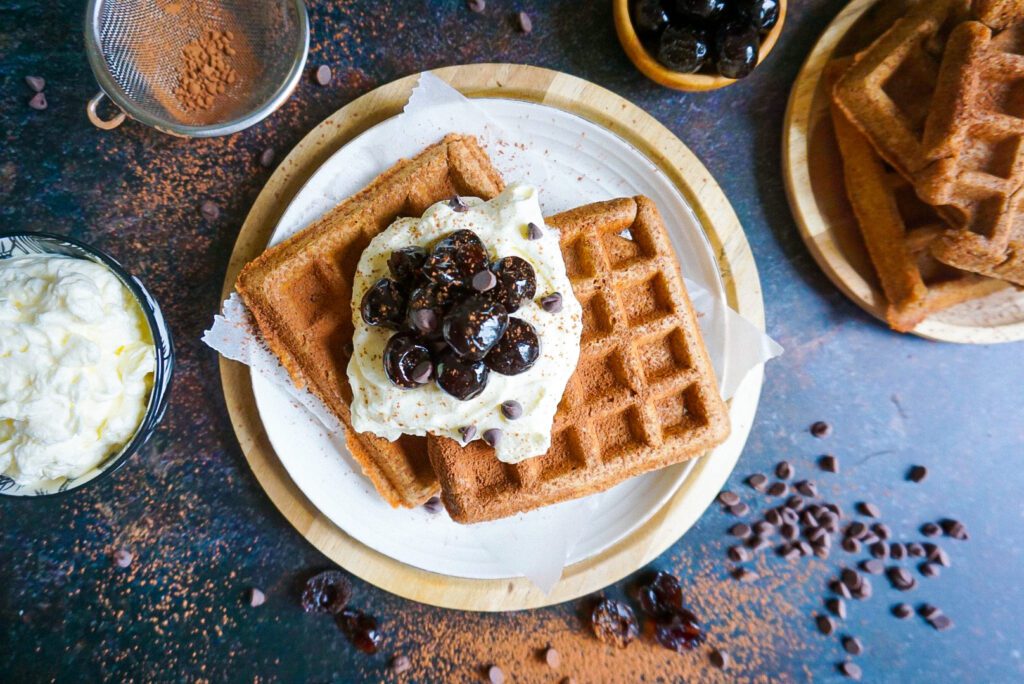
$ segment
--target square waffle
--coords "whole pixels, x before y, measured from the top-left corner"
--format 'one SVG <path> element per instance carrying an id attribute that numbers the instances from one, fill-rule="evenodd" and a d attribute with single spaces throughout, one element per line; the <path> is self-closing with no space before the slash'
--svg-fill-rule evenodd
<path id="1" fill-rule="evenodd" d="M 561 231 L 561 244 L 573 290 L 585 310 L 580 359 L 553 422 L 551 449 L 544 455 L 515 464 L 499 463 L 492 448 L 477 440 L 465 446 L 446 438 L 428 437 L 429 457 L 440 482 L 443 502 L 452 518 L 462 524 L 490 520 L 603 491 L 626 479 L 696 457 L 723 442 L 729 433 L 729 420 L 664 223 L 651 199 L 640 197 L 592 204 L 555 216 L 547 222 Z M 620 235 L 628 229 L 631 239 Z"/>
<path id="2" fill-rule="evenodd" d="M 885 164 L 859 131 L 851 124 L 841 109 L 833 103 L 831 110 L 834 127 L 841 154 L 847 194 L 853 208 L 868 252 L 888 302 L 886 319 L 894 330 L 907 333 L 931 314 L 962 302 L 985 296 L 1005 287 L 1005 283 L 958 270 L 938 262 L 929 251 L 930 246 L 947 228 L 933 208 L 919 199 L 909 182 Z M 833 83 L 850 64 L 850 60 L 837 60 L 826 67 L 826 83 Z"/>
<path id="3" fill-rule="evenodd" d="M 1024 27 L 1018 25 L 993 37 L 992 30 L 978 21 L 961 23 L 950 35 L 923 140 L 927 156 L 936 161 L 918 178 L 918 193 L 928 202 L 942 208 L 943 214 L 957 230 L 933 245 L 934 254 L 942 261 L 964 269 L 1004 278 L 1024 286 L 1024 218 L 1024 123 Z"/>
<path id="4" fill-rule="evenodd" d="M 425 437 L 406 436 L 393 443 L 368 433 L 356 434 L 350 423 L 349 403 L 352 396 L 346 373 L 353 331 L 351 300 L 352 285 L 358 260 L 372 238 L 401 216 L 420 216 L 430 205 L 456 194 L 491 199 L 503 189 L 502 179 L 473 137 L 450 135 L 412 159 L 403 160 L 374 180 L 370 185 L 288 240 L 266 251 L 242 270 L 235 285 L 256 321 L 262 335 L 297 385 L 313 392 L 346 427 L 345 437 L 350 451 L 384 499 L 394 506 L 414 507 L 437 492 L 437 482 L 429 464 Z"/>

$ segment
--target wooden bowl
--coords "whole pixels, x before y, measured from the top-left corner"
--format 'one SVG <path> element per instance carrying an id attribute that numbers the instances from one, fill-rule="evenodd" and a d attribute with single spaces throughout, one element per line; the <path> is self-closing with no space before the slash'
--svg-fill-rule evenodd
<path id="1" fill-rule="evenodd" d="M 641 42 L 633 26 L 630 14 L 630 0 L 613 0 L 614 21 L 619 40 L 628 57 L 639 70 L 650 79 L 666 87 L 683 91 L 706 91 L 715 90 L 736 83 L 738 79 L 732 79 L 712 74 L 675 72 L 663 66 L 646 49 Z M 787 9 L 787 0 L 779 0 L 779 17 L 776 24 L 763 39 L 759 53 L 758 66 L 764 61 L 775 45 L 782 31 Z"/>

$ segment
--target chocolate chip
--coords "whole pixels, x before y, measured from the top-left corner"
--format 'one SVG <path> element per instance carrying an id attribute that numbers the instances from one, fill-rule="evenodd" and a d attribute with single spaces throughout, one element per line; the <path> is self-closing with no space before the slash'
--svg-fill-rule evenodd
<path id="1" fill-rule="evenodd" d="M 423 507 L 428 513 L 435 514 L 440 513 L 444 508 L 440 498 L 436 496 L 433 496 L 424 503 Z"/>
<path id="2" fill-rule="evenodd" d="M 28 106 L 34 110 L 41 111 L 47 109 L 48 105 L 47 99 L 44 92 L 38 92 L 29 99 Z"/>
<path id="3" fill-rule="evenodd" d="M 851 679 L 859 681 L 862 676 L 862 669 L 856 664 L 849 661 L 845 661 L 839 664 L 839 671 L 845 676 Z"/>
<path id="4" fill-rule="evenodd" d="M 843 518 L 843 511 L 841 507 L 837 504 L 833 503 L 828 503 L 824 505 L 831 511 L 839 518 Z"/>
<path id="5" fill-rule="evenodd" d="M 218 205 L 211 200 L 204 200 L 200 207 L 200 211 L 204 218 L 210 221 L 214 221 L 218 219 L 220 215 L 220 210 Z"/>
<path id="6" fill-rule="evenodd" d="M 722 651 L 718 649 L 712 649 L 709 654 L 709 659 L 713 666 L 720 670 L 724 671 L 728 669 L 730 664 L 730 658 L 727 652 Z"/>
<path id="7" fill-rule="evenodd" d="M 728 507 L 728 512 L 733 515 L 739 517 L 743 517 L 749 514 L 751 509 L 750 509 L 749 505 L 743 502 Z"/>
<path id="8" fill-rule="evenodd" d="M 780 510 L 780 514 L 784 522 L 794 525 L 798 524 L 799 520 L 799 516 L 797 512 L 789 508 L 784 507 Z"/>
<path id="9" fill-rule="evenodd" d="M 841 619 L 845 619 L 847 614 L 846 605 L 842 598 L 833 597 L 826 600 L 826 606 L 828 610 Z"/>
<path id="10" fill-rule="evenodd" d="M 875 534 L 871 532 L 867 532 L 858 540 L 865 546 L 871 545 L 878 542 L 879 538 Z"/>
<path id="11" fill-rule="evenodd" d="M 516 420 L 523 415 L 523 407 L 518 401 L 512 400 L 507 400 L 501 404 L 501 411 L 505 418 L 509 420 Z"/>
<path id="12" fill-rule="evenodd" d="M 400 655 L 393 658 L 390 664 L 390 669 L 392 674 L 399 675 L 409 671 L 413 667 L 409 657 L 402 655 Z"/>
<path id="13" fill-rule="evenodd" d="M 760 492 L 764 492 L 766 490 L 768 478 L 764 475 L 759 473 L 751 475 L 747 478 L 746 483 L 753 489 Z"/>
<path id="14" fill-rule="evenodd" d="M 491 428 L 483 432 L 483 438 L 486 443 L 492 447 L 496 447 L 500 442 L 503 436 L 503 431 L 498 428 Z"/>
<path id="15" fill-rule="evenodd" d="M 780 513 L 777 509 L 771 509 L 765 513 L 765 520 L 770 524 L 776 527 L 780 526 L 783 522 L 782 517 Z"/>
<path id="16" fill-rule="evenodd" d="M 935 546 L 931 549 L 926 549 L 927 553 L 927 558 L 943 567 L 950 567 L 951 563 L 948 554 L 942 548 Z"/>
<path id="17" fill-rule="evenodd" d="M 751 552 L 745 547 L 737 545 L 729 548 L 727 554 L 730 559 L 731 560 L 738 563 L 742 562 L 746 562 L 752 559 Z"/>
<path id="18" fill-rule="evenodd" d="M 788 523 L 782 525 L 780 529 L 780 533 L 782 537 L 788 540 L 792 540 L 796 539 L 799 533 L 796 527 Z"/>
<path id="19" fill-rule="evenodd" d="M 775 482 L 767 488 L 767 493 L 769 496 L 778 497 L 787 494 L 788 488 L 786 484 L 782 482 Z"/>
<path id="20" fill-rule="evenodd" d="M 866 525 L 859 521 L 854 521 L 847 526 L 845 534 L 848 537 L 859 539 L 865 535 L 868 529 Z"/>
<path id="21" fill-rule="evenodd" d="M 541 299 L 541 306 L 547 313 L 557 313 L 562 310 L 563 302 L 562 295 L 556 292 Z"/>
<path id="22" fill-rule="evenodd" d="M 112 557 L 114 564 L 121 568 L 127 568 L 132 564 L 134 557 L 132 553 L 127 549 L 121 548 L 114 552 Z"/>
<path id="23" fill-rule="evenodd" d="M 907 475 L 907 479 L 913 482 L 918 483 L 922 482 L 928 475 L 928 471 L 925 466 L 917 465 L 913 465 L 910 469 Z"/>
<path id="24" fill-rule="evenodd" d="M 925 556 L 926 554 L 925 550 L 922 544 L 915 542 L 913 542 L 906 545 L 908 554 L 910 557 L 921 558 Z"/>
<path id="25" fill-rule="evenodd" d="M 814 555 L 822 559 L 827 559 L 830 554 L 830 550 L 828 547 L 819 545 L 814 548 Z"/>
<path id="26" fill-rule="evenodd" d="M 457 213 L 463 213 L 469 210 L 469 206 L 465 204 L 459 195 L 455 195 L 449 199 L 447 203 L 450 208 Z"/>
<path id="27" fill-rule="evenodd" d="M 891 538 L 891 532 L 890 528 L 886 525 L 882 523 L 875 523 L 871 528 L 877 536 L 879 540 L 887 540 Z"/>
<path id="28" fill-rule="evenodd" d="M 820 468 L 824 471 L 832 473 L 839 473 L 839 460 L 833 455 L 825 455 L 820 458 L 819 463 Z"/>
<path id="29" fill-rule="evenodd" d="M 315 77 L 318 84 L 322 86 L 327 86 L 331 81 L 333 77 L 331 68 L 327 65 L 320 65 L 316 70 Z"/>
<path id="30" fill-rule="evenodd" d="M 486 7 L 486 3 L 485 0 L 467 0 L 467 6 L 469 10 L 476 13 L 480 13 L 484 11 Z"/>
<path id="31" fill-rule="evenodd" d="M 759 579 L 759 575 L 755 572 L 746 568 L 738 568 L 733 571 L 733 577 L 737 580 L 743 583 L 753 583 Z"/>
<path id="32" fill-rule="evenodd" d="M 894 543 L 890 545 L 890 556 L 895 560 L 902 560 L 906 555 L 906 548 L 904 544 L 898 543 Z"/>
<path id="33" fill-rule="evenodd" d="M 775 469 L 776 476 L 780 479 L 785 480 L 790 479 L 793 475 L 793 469 L 790 463 L 783 461 L 778 463 Z"/>
<path id="34" fill-rule="evenodd" d="M 857 504 L 858 511 L 864 515 L 869 517 L 876 518 L 880 517 L 881 513 L 877 506 L 871 503 L 865 502 L 861 502 Z"/>
<path id="35" fill-rule="evenodd" d="M 792 561 L 801 556 L 799 548 L 791 543 L 789 543 L 780 545 L 777 549 L 778 554 L 788 561 Z"/>
<path id="36" fill-rule="evenodd" d="M 259 164 L 265 168 L 270 168 L 274 161 L 276 155 L 274 148 L 270 147 L 263 150 L 259 157 Z"/>
<path id="37" fill-rule="evenodd" d="M 496 276 L 490 269 L 484 269 L 473 276 L 471 283 L 474 290 L 481 292 L 485 292 L 495 287 L 497 280 Z"/>
<path id="38" fill-rule="evenodd" d="M 25 82 L 32 91 L 36 93 L 40 93 L 44 90 L 46 83 L 42 77 L 29 75 L 24 77 Z"/>
<path id="39" fill-rule="evenodd" d="M 835 593 L 847 599 L 853 598 L 849 588 L 845 584 L 838 580 L 835 580 L 829 584 L 830 589 Z"/>
<path id="40" fill-rule="evenodd" d="M 883 542 L 876 542 L 870 546 L 870 552 L 873 557 L 879 559 L 886 559 L 889 555 L 889 546 Z"/>
<path id="41" fill-rule="evenodd" d="M 475 438 L 477 433 L 477 429 L 475 425 L 470 425 L 459 428 L 459 432 L 461 436 L 464 443 L 467 443 L 471 441 Z"/>
<path id="42" fill-rule="evenodd" d="M 505 680 L 505 675 L 502 669 L 496 665 L 490 665 L 487 670 L 487 676 L 490 684 L 504 684 Z"/>
<path id="43" fill-rule="evenodd" d="M 799 493 L 809 498 L 813 498 L 818 496 L 818 491 L 814 483 L 806 480 L 796 483 L 795 488 Z"/>
<path id="44" fill-rule="evenodd" d="M 810 426 L 810 431 L 813 436 L 817 438 L 823 438 L 827 437 L 832 433 L 832 429 L 831 425 L 823 421 L 817 421 Z"/>
<path id="45" fill-rule="evenodd" d="M 939 576 L 941 573 L 941 568 L 937 563 L 931 562 L 926 562 L 919 565 L 919 570 L 922 575 L 930 578 Z"/>
<path id="46" fill-rule="evenodd" d="M 264 604 L 266 600 L 265 594 L 259 589 L 255 587 L 251 587 L 247 593 L 247 601 L 251 607 L 258 607 Z"/>
<path id="47" fill-rule="evenodd" d="M 856 571 L 851 568 L 846 567 L 841 570 L 840 575 L 840 579 L 842 583 L 852 590 L 863 583 L 863 578 Z"/>
<path id="48" fill-rule="evenodd" d="M 858 553 L 861 549 L 861 543 L 857 540 L 851 537 L 846 537 L 848 538 L 844 539 L 841 545 L 844 550 L 850 553 Z"/>
<path id="49" fill-rule="evenodd" d="M 942 613 L 941 609 L 931 604 L 925 603 L 920 606 L 918 612 L 925 620 L 930 620 Z"/>
<path id="50" fill-rule="evenodd" d="M 939 525 L 933 522 L 928 522 L 921 526 L 920 530 L 923 535 L 927 537 L 932 537 L 939 536 L 942 532 L 942 531 Z"/>
<path id="51" fill-rule="evenodd" d="M 772 544 L 762 537 L 754 537 L 748 541 L 748 545 L 753 552 L 757 552 L 762 550 L 766 548 Z"/>
<path id="52" fill-rule="evenodd" d="M 521 11 L 516 16 L 518 30 L 524 34 L 528 34 L 533 30 L 532 20 L 527 12 Z"/>
<path id="53" fill-rule="evenodd" d="M 948 616 L 941 614 L 928 621 L 932 627 L 938 631 L 945 631 L 953 626 L 953 622 Z"/>
<path id="54" fill-rule="evenodd" d="M 766 520 L 762 520 L 753 525 L 753 532 L 762 536 L 769 536 L 775 532 L 775 526 Z"/>
<path id="55" fill-rule="evenodd" d="M 544 653 L 544 659 L 548 666 L 553 669 L 557 669 L 560 667 L 561 661 L 560 653 L 553 647 L 548 647 Z"/>
<path id="56" fill-rule="evenodd" d="M 845 651 L 851 655 L 858 656 L 863 653 L 863 645 L 858 638 L 851 636 L 845 636 L 842 640 L 842 644 Z"/>
<path id="57" fill-rule="evenodd" d="M 717 498 L 720 503 L 726 506 L 732 506 L 737 504 L 741 501 L 738 495 L 730 491 L 725 490 L 720 493 Z"/>
<path id="58" fill-rule="evenodd" d="M 946 535 L 958 540 L 967 540 L 969 536 L 964 525 L 959 521 L 952 519 L 945 519 L 939 522 Z"/>
<path id="59" fill-rule="evenodd" d="M 419 332 L 423 334 L 430 334 L 437 330 L 439 325 L 439 321 L 437 313 L 431 309 L 417 309 L 413 311 L 411 316 L 412 322 Z"/>
<path id="60" fill-rule="evenodd" d="M 912 616 L 913 610 L 909 604 L 903 603 L 899 603 L 892 607 L 891 611 L 894 616 L 900 619 L 906 619 Z"/>
<path id="61" fill-rule="evenodd" d="M 864 578 L 859 586 L 851 590 L 853 597 L 860 600 L 864 600 L 870 598 L 873 592 L 871 583 L 868 579 Z"/>
<path id="62" fill-rule="evenodd" d="M 887 574 L 893 587 L 901 591 L 908 591 L 916 587 L 916 581 L 910 573 L 906 569 L 898 567 L 891 567 L 887 570 Z"/>
<path id="63" fill-rule="evenodd" d="M 870 574 L 879 575 L 883 573 L 885 568 L 881 560 L 876 559 L 863 560 L 859 565 L 861 569 Z"/>
<path id="64" fill-rule="evenodd" d="M 828 538 L 827 533 L 823 528 L 815 527 L 805 531 L 806 537 L 813 543 L 819 543 Z"/>
<path id="65" fill-rule="evenodd" d="M 825 635 L 829 635 L 833 633 L 835 629 L 835 624 L 832 618 L 826 615 L 821 614 L 816 617 L 816 624 L 819 631 Z"/>
<path id="66" fill-rule="evenodd" d="M 737 538 L 746 539 L 751 535 L 752 530 L 746 523 L 738 523 L 729 528 L 729 534 Z"/>
<path id="67" fill-rule="evenodd" d="M 527 226 L 527 238 L 530 240 L 540 240 L 543 236 L 543 231 L 537 224 L 533 222 L 529 222 Z"/>
<path id="68" fill-rule="evenodd" d="M 429 361 L 423 361 L 415 366 L 409 378 L 418 384 L 426 384 L 430 379 L 433 373 L 433 364 Z"/>

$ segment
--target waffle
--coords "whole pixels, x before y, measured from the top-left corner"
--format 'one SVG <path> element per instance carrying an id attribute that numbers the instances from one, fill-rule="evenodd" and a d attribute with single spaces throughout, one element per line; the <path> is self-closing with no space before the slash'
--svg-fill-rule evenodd
<path id="1" fill-rule="evenodd" d="M 993 29 L 1000 30 L 1007 28 L 1013 24 L 1024 21 L 1024 0 L 974 0 L 974 12 L 978 19 Z"/>
<path id="2" fill-rule="evenodd" d="M 351 289 L 358 260 L 372 238 L 400 216 L 420 216 L 431 204 L 457 194 L 491 199 L 503 189 L 503 181 L 473 137 L 450 135 L 410 160 L 403 160 L 374 180 L 370 185 L 285 242 L 266 251 L 242 270 L 235 286 L 254 316 L 262 335 L 298 387 L 308 387 L 346 427 L 345 438 L 350 451 L 384 499 L 394 506 L 416 507 L 437 492 L 437 482 L 429 464 L 425 437 L 405 436 L 393 443 L 368 433 L 356 434 L 350 423 L 349 403 L 352 396 L 346 373 L 353 330 L 351 315 Z"/>
<path id="3" fill-rule="evenodd" d="M 496 519 L 605 490 L 626 479 L 698 456 L 724 441 L 729 432 L 729 419 L 665 227 L 655 205 L 645 197 L 591 204 L 550 218 L 548 224 L 560 228 L 562 249 L 573 290 L 585 310 L 580 360 L 553 421 L 551 449 L 544 455 L 512 465 L 499 462 L 492 449 L 479 440 L 464 446 L 447 438 L 428 437 L 429 457 L 440 481 L 443 501 L 453 520 L 468 523 Z M 632 240 L 618 235 L 628 228 Z"/>
<path id="4" fill-rule="evenodd" d="M 909 182 L 885 164 L 863 136 L 849 121 L 841 109 L 833 103 L 831 110 L 834 127 L 842 158 L 846 189 L 868 252 L 888 302 L 885 318 L 894 330 L 905 332 L 912 330 L 929 315 L 954 305 L 984 296 L 1006 287 L 1002 282 L 961 271 L 938 262 L 928 251 L 932 244 L 947 228 L 932 207 L 920 200 Z M 825 73 L 826 83 L 834 83 L 852 60 L 837 60 L 828 66 Z"/>
<path id="5" fill-rule="evenodd" d="M 939 260 L 964 269 L 1001 277 L 1024 285 L 1024 220 L 1020 217 L 1024 207 L 1024 100 L 1020 85 L 1024 72 L 1024 31 L 1020 25 L 996 35 L 982 23 L 971 21 L 959 25 L 950 35 L 923 140 L 926 155 L 936 161 L 918 177 L 917 191 L 927 202 L 940 207 L 956 231 L 938 241 L 932 249 Z"/>

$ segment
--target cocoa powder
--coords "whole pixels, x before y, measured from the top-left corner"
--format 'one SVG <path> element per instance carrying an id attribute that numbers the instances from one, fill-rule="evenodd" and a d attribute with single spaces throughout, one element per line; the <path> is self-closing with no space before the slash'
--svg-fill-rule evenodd
<path id="1" fill-rule="evenodd" d="M 236 50 L 231 46 L 234 36 L 233 32 L 210 29 L 199 38 L 190 42 L 182 49 L 179 86 L 174 93 L 182 108 L 187 111 L 208 110 L 212 108 L 216 97 L 225 93 L 226 89 L 237 82 L 238 74 L 230 59 L 236 55 Z"/>

